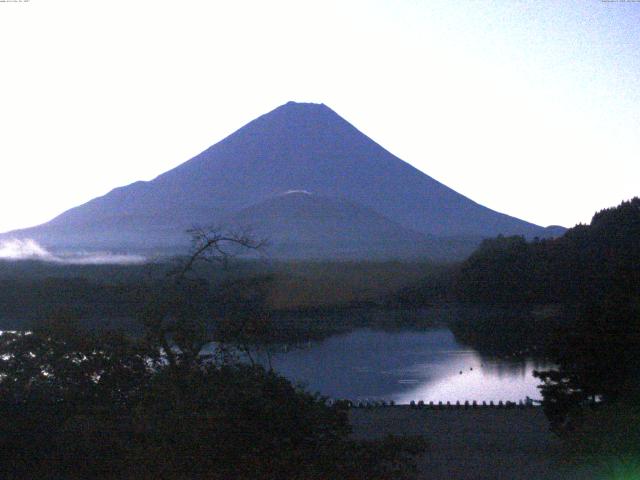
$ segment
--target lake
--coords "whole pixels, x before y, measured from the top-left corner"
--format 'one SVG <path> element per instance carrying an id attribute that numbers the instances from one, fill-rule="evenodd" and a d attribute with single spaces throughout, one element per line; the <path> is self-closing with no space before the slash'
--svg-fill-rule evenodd
<path id="1" fill-rule="evenodd" d="M 354 401 L 393 401 L 399 404 L 422 400 L 426 402 L 487 401 L 519 401 L 527 398 L 540 399 L 537 379 L 532 376 L 533 370 L 549 368 L 547 364 L 527 360 L 513 361 L 483 356 L 457 342 L 453 334 L 447 328 L 436 328 L 424 331 L 407 330 L 384 331 L 362 328 L 313 342 L 302 347 L 279 351 L 271 355 L 271 363 L 274 369 L 293 381 L 303 383 L 309 391 L 335 398 L 345 398 Z M 261 356 L 261 361 L 267 365 L 266 356 Z"/>

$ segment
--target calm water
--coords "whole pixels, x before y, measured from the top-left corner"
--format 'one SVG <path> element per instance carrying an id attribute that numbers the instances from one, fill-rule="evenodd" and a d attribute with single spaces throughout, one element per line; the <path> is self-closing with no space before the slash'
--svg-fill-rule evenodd
<path id="1" fill-rule="evenodd" d="M 368 400 L 382 400 L 405 404 L 412 400 L 435 401 L 514 401 L 523 400 L 527 397 L 539 399 L 538 380 L 531 375 L 534 369 L 543 369 L 548 366 L 531 361 L 509 362 L 504 360 L 481 357 L 478 353 L 459 344 L 449 330 L 443 328 L 424 331 L 376 331 L 368 329 L 361 329 L 327 338 L 300 349 L 294 349 L 273 354 L 271 360 L 273 368 L 291 380 L 302 383 L 311 391 L 334 398 L 346 398 L 357 401 Z"/>

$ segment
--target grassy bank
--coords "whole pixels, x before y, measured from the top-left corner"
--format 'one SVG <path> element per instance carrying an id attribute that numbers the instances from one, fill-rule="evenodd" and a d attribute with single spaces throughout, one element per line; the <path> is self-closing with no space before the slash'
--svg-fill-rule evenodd
<path id="1" fill-rule="evenodd" d="M 206 287 L 198 292 L 199 297 L 193 296 L 192 303 L 201 302 L 206 309 L 222 299 L 215 297 L 224 289 L 239 291 L 259 285 L 265 306 L 270 311 L 317 316 L 356 309 L 387 304 L 397 291 L 442 269 L 429 263 L 413 262 L 309 262 L 233 261 L 224 270 L 220 265 L 202 264 L 192 274 L 205 282 Z M 69 312 L 80 318 L 98 319 L 134 317 L 152 298 L 166 296 L 166 290 L 172 281 L 169 275 L 180 261 L 139 265 L 64 265 L 33 261 L 0 261 L 0 319 L 12 319 L 2 328 L 21 328 L 20 323 Z"/>

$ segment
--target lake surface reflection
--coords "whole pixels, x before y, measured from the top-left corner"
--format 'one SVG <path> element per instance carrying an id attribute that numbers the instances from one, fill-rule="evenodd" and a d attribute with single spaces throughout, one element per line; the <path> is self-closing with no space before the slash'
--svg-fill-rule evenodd
<path id="1" fill-rule="evenodd" d="M 301 382 L 310 391 L 334 398 L 346 398 L 356 401 L 391 400 L 401 404 L 422 400 L 426 402 L 503 401 L 520 401 L 528 397 L 539 400 L 538 380 L 532 376 L 533 370 L 548 368 L 546 364 L 530 361 L 509 361 L 502 359 L 482 357 L 476 352 L 457 343 L 452 333 L 446 327 L 425 331 L 376 331 L 369 329 L 359 329 L 312 343 L 303 348 L 273 353 L 271 360 L 273 368 L 294 382 Z"/>

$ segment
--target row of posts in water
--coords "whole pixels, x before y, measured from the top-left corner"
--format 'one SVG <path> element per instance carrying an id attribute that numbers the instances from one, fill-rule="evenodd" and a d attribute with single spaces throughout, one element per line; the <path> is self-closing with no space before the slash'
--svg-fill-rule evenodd
<path id="1" fill-rule="evenodd" d="M 474 401 L 470 402 L 466 401 L 462 403 L 459 401 L 453 403 L 449 401 L 445 402 L 440 401 L 436 403 L 432 401 L 427 403 L 421 400 L 417 402 L 412 400 L 408 406 L 414 409 L 448 410 L 463 409 L 484 409 L 489 408 L 512 409 L 518 408 L 520 409 L 537 407 L 540 403 L 528 398 L 525 401 L 521 400 L 517 402 L 511 401 L 500 401 L 496 402 L 492 401 L 487 402 L 485 401 L 480 402 Z M 397 406 L 394 401 L 387 402 L 385 401 L 361 401 L 339 400 L 328 400 L 328 405 L 340 404 L 349 408 L 368 408 L 391 407 Z"/>

